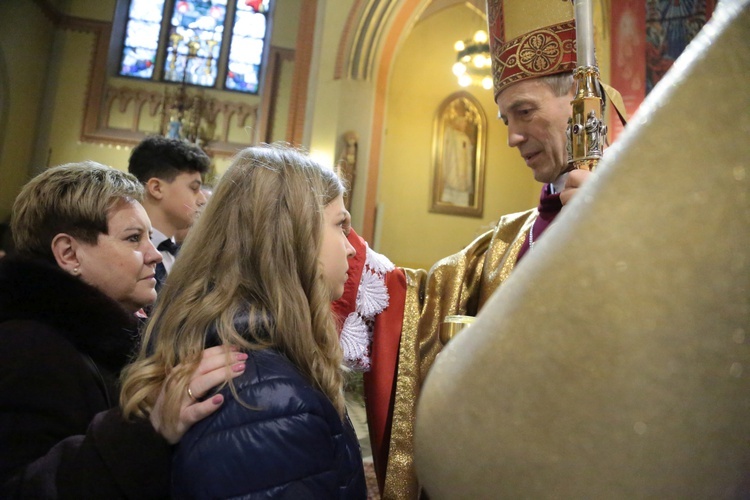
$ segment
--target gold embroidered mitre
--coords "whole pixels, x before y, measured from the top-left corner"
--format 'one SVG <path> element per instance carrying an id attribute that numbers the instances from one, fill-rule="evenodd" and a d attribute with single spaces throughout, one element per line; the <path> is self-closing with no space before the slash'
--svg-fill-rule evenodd
<path id="1" fill-rule="evenodd" d="M 527 79 L 575 70 L 577 66 L 575 44 L 576 37 L 573 4 L 567 0 L 487 0 L 487 7 L 495 98 L 509 85 Z"/>

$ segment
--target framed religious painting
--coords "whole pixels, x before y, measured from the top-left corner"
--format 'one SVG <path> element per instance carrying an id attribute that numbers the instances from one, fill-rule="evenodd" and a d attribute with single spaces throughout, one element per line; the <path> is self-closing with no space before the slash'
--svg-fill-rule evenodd
<path id="1" fill-rule="evenodd" d="M 485 156 L 487 125 L 486 115 L 477 99 L 468 92 L 461 91 L 449 95 L 439 106 L 435 114 L 432 150 L 432 190 L 430 212 L 476 217 L 483 217 L 483 206 L 485 169 Z"/>

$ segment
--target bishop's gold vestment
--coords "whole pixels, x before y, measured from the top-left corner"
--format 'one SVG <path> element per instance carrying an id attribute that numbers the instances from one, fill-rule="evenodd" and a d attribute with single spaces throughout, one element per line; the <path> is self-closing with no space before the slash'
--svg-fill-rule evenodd
<path id="1" fill-rule="evenodd" d="M 419 487 L 414 466 L 413 434 L 416 404 L 420 388 L 431 366 L 442 347 L 439 337 L 440 327 L 445 316 L 457 314 L 475 316 L 495 290 L 506 280 L 514 266 L 529 229 L 538 216 L 537 208 L 527 211 L 503 216 L 494 228 L 476 239 L 460 252 L 439 261 L 430 271 L 405 269 L 407 287 L 403 322 L 399 347 L 395 395 L 393 402 L 392 424 L 383 498 L 413 499 L 419 497 Z"/>

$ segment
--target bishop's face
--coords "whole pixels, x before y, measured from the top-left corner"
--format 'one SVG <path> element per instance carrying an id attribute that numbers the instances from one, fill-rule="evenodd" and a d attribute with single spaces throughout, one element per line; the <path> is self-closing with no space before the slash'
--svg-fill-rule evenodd
<path id="1" fill-rule="evenodd" d="M 560 97 L 545 83 L 536 78 L 515 83 L 503 90 L 496 99 L 501 118 L 508 128 L 508 145 L 518 149 L 527 166 L 532 169 L 534 177 L 538 182 L 549 183 L 553 182 L 567 169 L 567 124 L 572 112 L 570 102 L 573 98 L 573 91 Z"/>

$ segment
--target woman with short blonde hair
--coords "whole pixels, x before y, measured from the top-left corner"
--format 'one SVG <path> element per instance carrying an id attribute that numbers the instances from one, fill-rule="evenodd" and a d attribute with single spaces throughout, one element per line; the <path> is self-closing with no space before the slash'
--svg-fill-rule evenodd
<path id="1" fill-rule="evenodd" d="M 161 386 L 156 389 L 155 408 L 147 417 L 126 422 L 117 406 L 119 374 L 136 350 L 139 341 L 137 311 L 156 300 L 154 267 L 162 258 L 149 239 L 151 224 L 140 201 L 144 189 L 133 176 L 91 161 L 54 167 L 38 175 L 23 188 L 13 207 L 12 226 L 18 255 L 0 260 L 0 472 L 0 498 L 157 498 L 169 496 L 169 475 L 172 447 L 191 424 L 216 410 L 224 402 L 221 395 L 198 403 L 186 396 L 173 402 L 175 414 L 165 423 L 160 409 L 166 392 Z M 243 355 L 218 348 L 199 353 L 197 369 L 185 372 L 199 395 L 241 370 Z M 226 357 L 231 357 L 233 371 L 225 369 Z"/>
<path id="2" fill-rule="evenodd" d="M 175 389 L 165 400 L 165 419 L 173 415 L 181 394 L 193 392 L 187 373 L 197 364 L 200 351 L 207 345 L 235 346 L 249 354 L 246 372 L 222 391 L 228 400 L 220 411 L 187 433 L 176 453 L 173 472 L 174 494 L 199 498 L 259 494 L 263 495 L 326 498 L 365 498 L 366 492 L 357 438 L 346 415 L 342 386 L 341 352 L 330 304 L 342 294 L 353 249 L 346 237 L 351 219 L 343 204 L 343 186 L 336 175 L 300 152 L 284 146 L 269 145 L 242 150 L 221 179 L 207 207 L 187 237 L 178 260 L 167 281 L 146 334 L 147 345 L 124 378 L 122 404 L 127 415 L 146 415 L 151 411 L 156 388 L 165 382 Z"/>
<path id="3" fill-rule="evenodd" d="M 95 244 L 99 234 L 108 232 L 108 214 L 120 200 L 142 201 L 144 190 L 139 181 L 133 176 L 91 161 L 85 161 L 80 163 L 68 164 L 48 170 L 29 181 L 15 201 L 12 217 L 13 234 L 18 253 L 53 261 L 54 257 L 50 243 L 56 234 L 67 233 L 89 244 Z"/>

